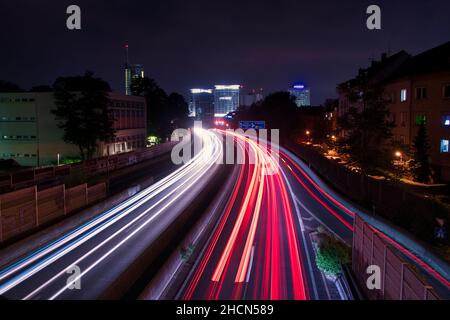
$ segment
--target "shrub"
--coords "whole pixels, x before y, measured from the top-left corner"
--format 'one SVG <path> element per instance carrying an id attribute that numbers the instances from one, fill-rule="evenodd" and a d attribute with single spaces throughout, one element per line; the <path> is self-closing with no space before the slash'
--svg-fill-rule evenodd
<path id="1" fill-rule="evenodd" d="M 318 228 L 318 247 L 316 257 L 316 264 L 319 269 L 327 275 L 332 276 L 338 276 L 341 272 L 341 264 L 347 264 L 351 262 L 351 249 L 328 233 L 322 228 Z"/>

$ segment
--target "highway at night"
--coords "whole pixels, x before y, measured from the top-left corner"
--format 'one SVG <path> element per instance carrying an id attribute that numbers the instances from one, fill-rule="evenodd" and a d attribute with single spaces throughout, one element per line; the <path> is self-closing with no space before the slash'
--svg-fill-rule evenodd
<path id="1" fill-rule="evenodd" d="M 204 141 L 205 147 L 189 162 L 170 175 L 116 207 L 104 213 L 44 247 L 31 253 L 21 260 L 0 271 L 0 295 L 13 299 L 93 299 L 101 297 L 105 290 L 115 285 L 115 281 L 125 273 L 130 264 L 136 261 L 174 221 L 195 198 L 218 168 L 217 161 L 222 155 L 222 144 L 215 134 L 203 130 L 198 133 Z M 79 275 L 81 290 L 70 290 L 66 279 L 71 275 L 65 272 L 75 265 L 82 271 Z"/>
<path id="2" fill-rule="evenodd" d="M 278 153 L 243 135 L 225 131 L 217 132 L 196 129 L 196 134 L 203 139 L 203 148 L 193 159 L 165 178 L 116 207 L 104 213 L 44 247 L 32 252 L 21 260 L 0 271 L 0 295 L 15 299 L 93 299 L 102 297 L 111 287 L 119 286 L 115 282 L 128 272 L 131 265 L 156 242 L 160 235 L 171 227 L 174 222 L 205 188 L 208 182 L 214 178 L 224 154 L 221 135 L 232 135 L 236 142 L 237 149 L 245 154 L 245 164 L 238 164 L 238 175 L 224 210 L 217 213 L 220 217 L 201 253 L 179 292 L 177 298 L 185 300 L 249 299 L 264 300 L 335 300 L 348 299 L 340 283 L 327 279 L 316 266 L 314 236 L 319 226 L 323 226 L 338 238 L 351 246 L 352 240 L 354 207 L 330 190 L 304 163 L 283 147 Z M 448 281 L 390 238 L 385 236 L 391 244 L 401 249 L 404 255 L 427 273 L 445 295 L 448 290 Z M 75 280 L 80 280 L 81 290 L 69 289 L 67 269 L 74 265 L 79 266 L 81 273 Z"/>
<path id="3" fill-rule="evenodd" d="M 254 164 L 243 165 L 230 201 L 210 240 L 189 279 L 178 296 L 182 299 L 276 299 L 304 299 L 327 300 L 345 299 L 342 294 L 342 288 L 324 277 L 315 264 L 314 244 L 312 238 L 320 224 L 347 244 L 352 245 L 353 219 L 357 209 L 325 186 L 315 174 L 301 161 L 294 155 L 282 147 L 279 156 L 266 151 L 250 139 L 236 135 L 240 148 L 255 158 Z M 449 282 L 420 259 L 388 236 L 381 234 L 390 244 L 398 248 L 407 260 L 417 265 L 439 290 L 443 298 L 449 295 Z"/>

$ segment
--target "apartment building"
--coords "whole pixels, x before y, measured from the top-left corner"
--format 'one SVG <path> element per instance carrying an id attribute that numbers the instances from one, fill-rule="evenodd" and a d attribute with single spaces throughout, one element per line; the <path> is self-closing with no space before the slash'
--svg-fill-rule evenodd
<path id="1" fill-rule="evenodd" d="M 374 62 L 369 68 L 360 70 L 359 75 L 364 75 L 369 84 L 383 86 L 385 98 L 388 102 L 391 120 L 396 124 L 392 131 L 393 135 L 393 140 L 402 144 L 412 146 L 421 122 L 426 124 L 429 141 L 431 147 L 430 158 L 435 171 L 443 180 L 450 181 L 450 152 L 449 148 L 450 140 L 450 42 L 415 56 L 410 56 L 403 51 L 391 57 L 383 56 L 380 62 Z M 346 93 L 349 88 L 356 86 L 357 78 L 342 83 L 338 88 L 339 98 L 338 116 L 343 116 L 352 106 L 361 109 L 359 102 L 351 103 Z"/>

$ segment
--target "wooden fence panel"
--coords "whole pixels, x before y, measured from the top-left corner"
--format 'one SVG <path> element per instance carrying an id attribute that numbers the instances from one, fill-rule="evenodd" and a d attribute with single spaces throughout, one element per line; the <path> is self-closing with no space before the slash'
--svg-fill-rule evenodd
<path id="1" fill-rule="evenodd" d="M 36 187 L 32 187 L 5 194 L 0 196 L 0 224 L 2 231 L 2 242 L 29 230 L 36 226 Z"/>
<path id="2" fill-rule="evenodd" d="M 384 240 L 362 219 L 357 215 L 354 220 L 354 225 L 353 246 L 352 255 L 353 259 L 352 264 L 353 271 L 369 299 L 400 300 L 440 300 L 435 291 L 414 271 L 414 268 L 404 261 L 398 253 L 396 248 L 393 247 Z M 369 265 L 377 265 L 380 269 L 382 274 L 381 278 L 382 282 L 381 290 L 369 290 L 366 285 L 367 277 L 366 270 Z"/>
<path id="3" fill-rule="evenodd" d="M 106 197 L 106 183 L 101 183 L 96 185 L 95 185 L 88 188 L 87 191 L 88 204 L 91 204 L 96 202 Z"/>
<path id="4" fill-rule="evenodd" d="M 66 214 L 73 212 L 87 205 L 87 184 L 83 184 L 69 189 L 66 189 L 66 194 L 65 198 L 66 204 Z"/>
<path id="5" fill-rule="evenodd" d="M 37 220 L 37 224 L 40 225 L 55 219 L 65 214 L 65 201 L 64 203 L 65 195 L 65 189 L 64 185 L 58 186 L 41 191 L 38 192 L 37 197 L 37 205 L 38 209 Z"/>

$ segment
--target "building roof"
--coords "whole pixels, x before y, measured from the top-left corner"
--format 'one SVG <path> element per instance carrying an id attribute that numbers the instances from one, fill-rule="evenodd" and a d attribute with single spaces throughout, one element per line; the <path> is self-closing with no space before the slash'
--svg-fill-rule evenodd
<path id="1" fill-rule="evenodd" d="M 338 88 L 351 88 L 356 86 L 363 81 L 372 84 L 377 84 L 389 81 L 410 77 L 416 75 L 433 73 L 435 72 L 450 71 L 450 41 L 437 47 L 433 48 L 415 56 L 411 56 L 407 52 L 403 50 L 391 56 L 383 54 L 381 60 L 377 61 L 373 61 L 369 67 L 364 69 L 360 69 L 358 75 L 354 78 L 338 85 Z"/>
<path id="2" fill-rule="evenodd" d="M 449 42 L 429 50 L 410 58 L 391 76 L 391 80 L 403 78 L 412 76 L 416 75 L 433 73 L 435 72 L 450 71 L 450 40 Z"/>
<path id="3" fill-rule="evenodd" d="M 339 88 L 348 87 L 353 87 L 358 85 L 363 81 L 372 84 L 377 84 L 382 82 L 388 79 L 411 57 L 406 51 L 402 50 L 402 51 L 390 56 L 384 53 L 381 57 L 381 60 L 374 60 L 368 68 L 363 68 L 359 69 L 358 75 L 354 78 L 342 83 L 338 85 Z"/>

